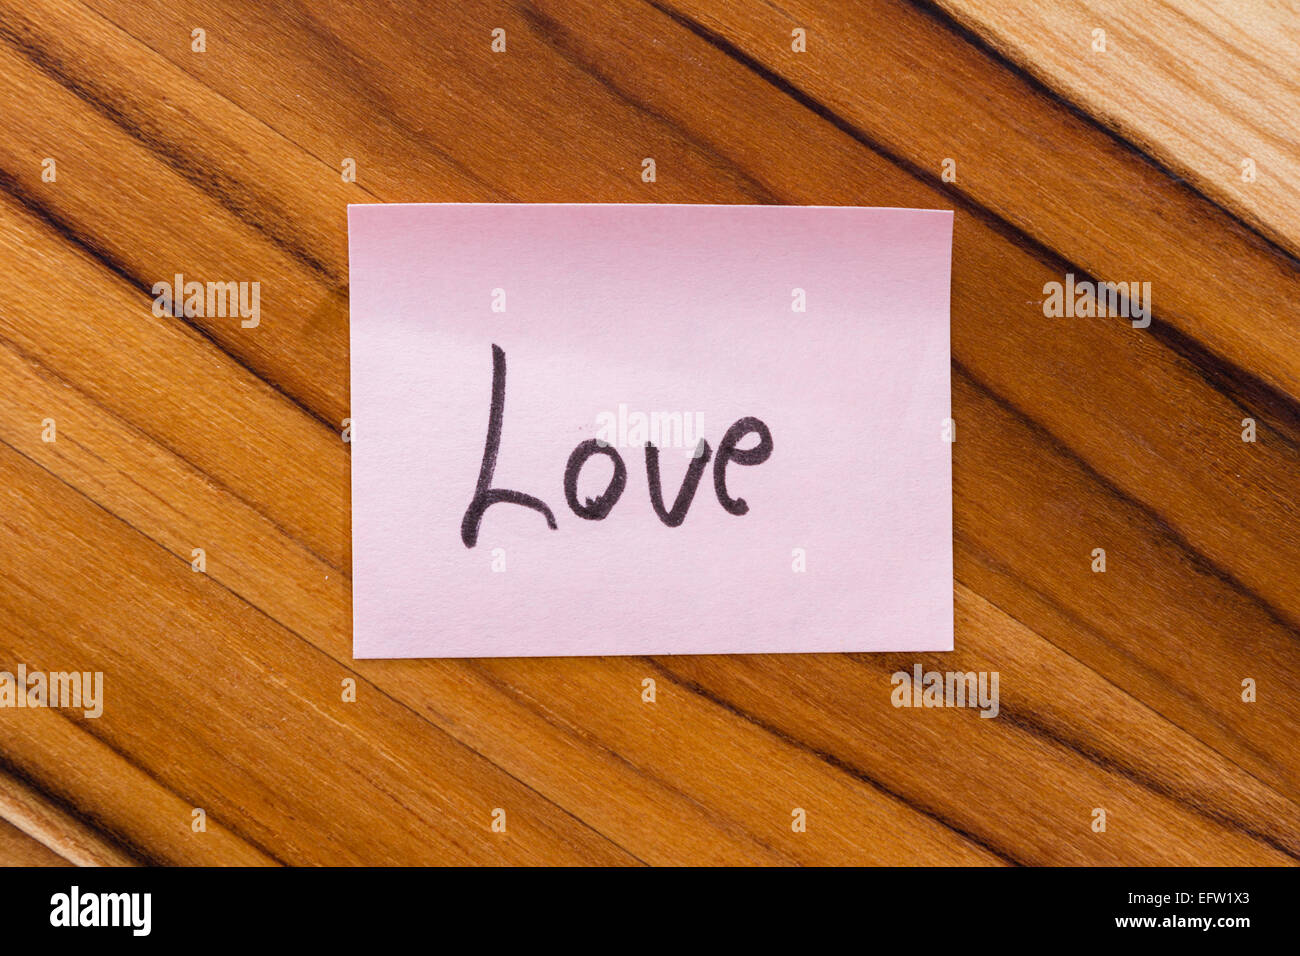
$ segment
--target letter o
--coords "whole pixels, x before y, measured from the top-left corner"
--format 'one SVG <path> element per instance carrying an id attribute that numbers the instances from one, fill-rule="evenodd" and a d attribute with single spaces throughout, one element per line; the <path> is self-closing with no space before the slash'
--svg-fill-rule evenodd
<path id="1" fill-rule="evenodd" d="M 580 517 L 589 520 L 602 520 L 608 515 L 623 493 L 627 479 L 627 468 L 622 458 L 614 448 L 595 439 L 589 439 L 576 446 L 567 462 L 564 478 L 564 484 L 566 500 L 571 510 Z M 577 483 L 580 472 L 588 459 L 596 454 L 607 455 L 613 463 L 614 473 L 604 492 L 594 499 L 588 499 L 588 504 L 580 504 L 577 495 Z"/>

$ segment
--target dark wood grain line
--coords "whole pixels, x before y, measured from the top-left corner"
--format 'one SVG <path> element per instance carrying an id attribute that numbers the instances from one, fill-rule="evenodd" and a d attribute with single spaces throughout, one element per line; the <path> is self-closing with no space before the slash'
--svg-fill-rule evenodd
<path id="1" fill-rule="evenodd" d="M 426 136 L 423 131 L 415 128 L 400 118 L 400 113 L 382 88 L 367 79 L 363 87 L 367 101 L 390 107 L 384 114 L 387 121 L 414 141 L 420 142 L 424 147 L 444 161 L 465 179 L 491 194 L 497 202 L 518 202 L 517 198 L 499 185 L 489 182 Z M 368 71 L 366 62 L 357 56 L 350 47 L 340 41 L 337 35 L 317 22 L 306 7 L 300 7 L 302 18 L 295 20 L 295 25 L 305 28 L 311 37 L 334 55 L 346 61 L 346 66 L 340 66 L 339 74 L 358 84 Z M 96 11 L 92 11 L 126 35 L 169 62 L 173 62 L 145 41 Z M 274 128 L 216 89 L 204 83 L 205 87 L 257 122 Z M 282 138 L 311 155 L 302 145 L 279 131 L 275 130 Z"/>
<path id="2" fill-rule="evenodd" d="M 1024 866 L 1031 863 L 1018 857 L 1008 848 L 997 846 L 981 835 L 974 833 L 937 810 L 926 806 L 891 788 L 851 762 L 831 752 L 822 749 L 792 735 L 768 720 L 743 708 L 693 680 L 678 674 L 657 658 L 643 657 L 645 661 L 667 680 L 681 688 L 695 694 L 765 732 L 784 743 L 824 763 L 939 824 L 970 843 L 1011 865 Z"/>
<path id="3" fill-rule="evenodd" d="M 1179 174 L 1140 146 L 1084 108 L 1076 104 L 963 24 L 932 0 L 905 0 L 918 12 L 935 22 L 939 28 L 977 50 L 993 63 L 1009 72 L 1035 92 L 1069 113 L 1172 181 L 1190 190 L 1270 248 L 1274 253 L 1287 260 L 1293 268 L 1300 269 L 1300 260 L 1292 251 L 1261 231 L 1235 211 L 1199 188 L 1196 183 Z M 1171 64 L 1170 75 L 1176 75 L 1182 64 Z M 1176 13 L 1176 8 L 1166 7 Z"/>
<path id="4" fill-rule="evenodd" d="M 481 178 L 471 169 L 424 136 L 423 132 L 398 119 L 395 110 L 384 114 L 387 121 L 414 140 L 420 140 L 427 149 L 444 161 L 466 180 L 481 188 L 498 202 L 518 202 L 517 198 L 497 185 Z M 262 117 L 256 115 L 222 91 L 185 71 L 190 79 L 243 115 L 272 132 L 280 138 L 335 173 L 333 165 Z M 304 28 L 323 45 L 327 45 L 334 54 L 346 57 L 349 69 L 340 69 L 339 73 L 356 83 L 365 66 L 346 45 L 339 43 L 335 35 L 321 28 L 306 9 L 300 9 L 306 20 L 296 21 L 296 25 Z M 178 70 L 184 70 L 183 66 L 146 40 L 84 2 L 79 5 L 88 13 Z M 380 87 L 372 83 L 365 83 L 365 95 L 377 103 L 390 104 L 391 100 Z M 360 182 L 353 182 L 352 186 L 378 202 L 386 201 Z M 345 297 L 349 287 L 346 282 L 331 290 Z M 480 196 L 473 201 L 483 201 Z"/>
<path id="5" fill-rule="evenodd" d="M 0 443 L 31 464 L 45 472 L 89 502 L 95 507 L 168 553 L 173 554 L 158 542 L 133 525 L 125 518 L 109 510 L 1 438 Z M 82 731 L 141 773 L 161 789 L 194 806 L 194 802 L 159 778 L 146 768 L 114 746 L 112 742 L 85 726 Z M 238 839 L 261 852 L 280 865 L 287 865 L 276 854 L 256 840 L 221 818 L 212 817 L 226 830 Z M 152 865 L 161 865 L 153 857 L 132 852 L 131 856 L 136 856 Z M 98 824 L 94 827 L 117 840 L 117 833 Z M 40 633 L 41 629 L 26 621 L 32 633 Z M 224 589 L 230 591 L 223 583 L 212 577 L 213 582 Z M 89 823 L 91 818 L 84 814 L 74 814 Z M 14 774 L 27 783 L 30 779 L 20 774 Z M 48 795 L 46 791 L 32 783 L 33 787 Z M 4 757 L 0 755 L 0 764 Z M 183 561 L 179 556 L 172 555 Z"/>
<path id="6" fill-rule="evenodd" d="M 973 538 L 955 528 L 955 544 L 989 568 L 1014 581 L 1021 588 L 1061 617 L 1081 633 L 1087 635 L 1122 657 L 1136 670 L 1158 679 L 1160 675 L 1127 647 L 1116 643 L 1050 594 L 1015 574 L 1014 570 L 990 555 Z M 1262 779 L 1253 771 L 1140 698 L 1136 697 L 1109 677 L 1087 664 L 1061 645 L 985 594 L 978 591 L 976 584 L 959 575 L 955 579 L 1007 616 L 1039 636 L 1057 650 L 1113 688 L 1136 702 L 1265 788 L 1292 803 L 1297 802 L 1292 795 L 1279 789 L 1276 785 Z M 1253 739 L 1243 735 L 1231 724 L 1226 723 L 1178 684 L 1165 681 L 1166 688 L 1245 750 L 1252 753 L 1265 764 L 1272 764 L 1276 756 L 1260 750 Z"/>
<path id="7" fill-rule="evenodd" d="M 1010 715 L 1009 722 L 1031 736 L 1035 736 L 1064 748 L 1106 772 L 1120 776 L 1153 793 L 1176 802 L 1196 814 L 1262 842 L 1300 862 L 1300 846 L 1289 846 L 1272 835 L 1256 829 L 1207 805 L 1191 794 L 1184 794 L 1136 768 L 1113 759 L 1100 750 L 1053 729 L 1028 712 L 1019 712 L 1003 703 L 997 716 Z M 1084 668 L 1118 693 L 1197 743 L 1277 797 L 1296 807 L 1300 820 L 1300 806 L 1293 797 L 1282 792 L 1178 724 L 1075 656 L 990 597 L 981 594 L 980 598 L 1076 664 Z M 1022 585 L 1084 630 L 1105 641 L 1104 637 L 1063 607 L 1027 583 L 1017 579 Z M 870 659 L 871 655 L 851 654 L 849 659 L 875 676 L 880 674 L 879 662 Z M 977 593 L 973 584 L 958 577 L 957 582 Z M 1131 658 L 1136 667 L 1143 667 L 1141 661 Z M 1128 654 L 1125 648 L 1115 648 L 1118 652 Z M 1008 575 L 1011 569 L 1003 568 Z"/>
<path id="8" fill-rule="evenodd" d="M 166 165 L 197 188 L 212 197 L 238 220 L 265 237 L 301 265 L 326 281 L 337 292 L 344 284 L 327 263 L 315 256 L 308 246 L 294 237 L 291 216 L 278 210 L 272 198 L 253 194 L 241 181 L 194 160 L 161 138 L 135 124 L 132 119 L 96 91 L 72 75 L 64 64 L 58 62 L 30 38 L 19 35 L 6 21 L 0 20 L 0 37 L 30 62 L 43 74 L 66 89 L 158 157 Z M 268 218 L 258 212 L 267 208 L 275 214 Z"/>
<path id="9" fill-rule="evenodd" d="M 751 175 L 735 160 L 721 153 L 711 144 L 701 139 L 648 102 L 636 96 L 622 85 L 611 72 L 602 68 L 601 64 L 583 55 L 579 44 L 574 43 L 563 25 L 531 6 L 525 6 L 520 9 L 521 15 L 540 36 L 564 59 L 594 79 L 607 91 L 658 123 L 672 130 L 703 155 L 708 156 L 717 166 L 734 171 L 746 191 L 761 204 L 781 204 L 781 199 L 766 186 Z"/>
<path id="10" fill-rule="evenodd" d="M 1125 645 L 1117 643 L 1078 614 L 1032 583 L 1017 575 L 1013 569 L 990 555 L 979 543 L 959 529 L 954 529 L 954 544 L 969 549 L 979 561 L 1015 582 L 1019 587 L 1050 608 L 1080 633 L 1086 635 L 1121 657 L 1136 671 L 1153 678 L 1159 678 L 1160 674 Z M 1225 733 L 1235 738 L 1240 745 L 1258 755 L 1267 757 L 1251 745 L 1250 738 L 1242 737 L 1231 725 L 1225 724 L 1213 711 L 1206 711 L 1199 701 L 1178 684 L 1168 683 L 1168 689 L 1190 707 L 1204 714 L 1208 720 Z M 977 584 L 957 576 L 958 581 L 1023 625 L 1102 680 L 1129 696 L 1133 696 L 1109 678 L 1072 654 L 1065 648 L 1002 607 L 985 594 L 977 590 Z M 1231 763 L 1231 759 L 1165 716 L 1144 701 L 1134 697 L 1143 705 Z M 1255 777 L 1259 783 L 1272 789 L 1271 785 Z M 1239 769 L 1249 774 L 1249 770 L 1234 763 Z"/>
<path id="11" fill-rule="evenodd" d="M 529 698 L 499 678 L 475 659 L 466 659 L 465 664 L 479 674 L 482 679 L 502 694 L 542 719 L 555 731 L 584 745 L 594 745 L 602 752 L 645 779 L 669 792 L 674 793 L 706 813 L 710 809 L 688 794 L 659 776 L 636 764 L 617 751 L 598 741 L 579 738 L 569 730 L 555 721 L 554 715 L 538 706 Z M 727 831 L 744 838 L 793 865 L 797 862 L 782 851 L 763 840 L 756 834 L 737 824 L 729 818 L 724 818 L 724 826 Z M 594 825 L 585 823 L 595 829 Z"/>
<path id="12" fill-rule="evenodd" d="M 0 190 L 7 194 L 21 209 L 47 226 L 58 238 L 80 250 L 92 261 L 128 285 L 133 290 L 152 303 L 152 283 L 133 273 L 109 251 L 78 231 L 55 211 L 23 188 L 18 180 L 6 170 L 0 168 Z M 251 366 L 239 356 L 226 348 L 209 331 L 185 317 L 172 314 L 177 323 L 208 342 L 219 354 L 261 382 L 289 403 L 334 434 L 339 434 L 335 427 L 323 414 L 289 391 L 270 375 Z"/>
<path id="13" fill-rule="evenodd" d="M 1291 399 L 1278 389 L 1255 376 L 1247 370 L 1223 359 L 1194 338 L 1168 323 L 1157 323 L 1153 320 L 1151 327 L 1145 330 L 1183 360 L 1187 365 L 1206 385 L 1237 406 L 1240 411 L 1252 417 L 1265 420 L 1277 438 L 1295 452 L 1300 455 L 1300 403 Z"/>
<path id="14" fill-rule="evenodd" d="M 1153 777 L 1109 757 L 1101 751 L 1081 741 L 1066 736 L 1043 723 L 1031 714 L 1001 706 L 997 716 L 1028 735 L 1053 743 L 1073 753 L 1104 771 L 1121 777 L 1150 792 L 1168 799 L 1213 822 L 1264 844 L 1300 862 L 1300 848 L 1290 846 L 1277 837 L 1227 815 L 1197 799 L 1194 795 L 1183 793 Z M 1283 794 L 1277 795 L 1295 804 Z"/>
<path id="15" fill-rule="evenodd" d="M 344 568 L 315 551 L 312 546 L 286 529 L 273 517 L 265 513 L 258 504 L 243 497 L 217 477 L 202 468 L 166 442 L 105 406 L 94 397 L 23 349 L 18 343 L 0 335 L 0 347 L 6 348 L 37 369 L 39 374 L 58 383 L 71 390 L 106 416 L 173 457 L 191 470 L 200 475 L 213 487 L 220 490 L 264 520 L 287 540 L 291 541 L 323 566 L 351 581 L 351 567 Z M 69 439 L 73 443 L 101 461 L 102 459 L 87 447 Z M 4 176 L 0 170 L 0 180 Z"/>
<path id="16" fill-rule="evenodd" d="M 1258 605 L 1278 626 L 1288 632 L 1291 637 L 1300 640 L 1300 623 L 1289 620 L 1284 611 L 1276 607 L 1227 570 L 1221 567 L 1184 538 L 1156 508 L 1134 497 L 1098 471 L 1084 458 L 1053 432 L 1011 401 L 998 393 L 953 356 L 952 368 L 973 386 L 1022 423 L 1052 451 L 1076 466 L 1107 493 L 1120 502 L 1135 509 L 1150 522 L 1175 546 L 1185 554 L 1194 567 L 1213 577 Z"/>
<path id="17" fill-rule="evenodd" d="M 644 0 L 652 7 L 734 60 L 820 118 L 914 178 L 952 198 L 953 202 L 1001 235 L 1054 270 L 1073 273 L 1082 280 L 1097 282 L 1097 277 L 1042 240 L 1026 232 L 954 183 L 949 183 L 878 141 L 854 123 L 750 55 L 723 36 L 658 0 Z M 1181 339 L 1189 356 L 1204 356 L 1207 372 L 1213 375 L 1225 369 L 1233 369 L 1229 380 L 1244 383 L 1254 395 L 1267 396 L 1271 407 L 1287 407 L 1288 420 L 1300 422 L 1300 397 L 1289 395 L 1257 378 L 1252 372 L 1231 362 L 1199 342 L 1191 349 L 1191 340 L 1184 334 Z M 1151 330 L 1161 323 L 1159 314 L 1153 310 Z M 1280 251 L 1281 255 L 1300 268 L 1300 263 Z"/>
<path id="18" fill-rule="evenodd" d="M 422 135 L 422 131 L 398 120 L 394 111 L 385 115 L 386 120 L 411 138 L 422 141 L 425 146 L 467 180 L 491 194 L 497 201 L 516 202 L 514 196 L 480 177 L 471 169 Z M 339 74 L 357 82 L 366 65 L 346 45 L 339 43 L 337 36 L 320 27 L 304 8 L 299 10 L 307 19 L 295 21 L 296 25 L 305 29 L 324 46 L 328 46 L 333 54 L 345 57 L 348 62 L 346 68 L 340 67 Z M 334 166 L 263 118 L 255 115 L 217 88 L 186 72 L 189 78 L 245 116 L 270 130 L 282 139 L 335 173 Z M 182 66 L 142 37 L 83 2 L 81 6 L 84 10 L 175 68 L 185 70 Z M 365 83 L 365 94 L 376 103 L 391 104 L 381 87 L 372 83 Z M 359 182 L 353 182 L 353 186 L 379 202 L 385 201 Z M 334 290 L 346 294 L 346 284 Z"/>
<path id="19" fill-rule="evenodd" d="M 149 866 L 165 866 L 168 862 L 157 857 L 147 848 L 134 841 L 129 835 L 119 832 L 93 813 L 71 803 L 61 795 L 50 790 L 41 782 L 32 777 L 21 768 L 10 761 L 6 755 L 0 752 L 0 773 L 15 779 L 50 805 L 82 823 L 114 848 L 138 864 Z"/>

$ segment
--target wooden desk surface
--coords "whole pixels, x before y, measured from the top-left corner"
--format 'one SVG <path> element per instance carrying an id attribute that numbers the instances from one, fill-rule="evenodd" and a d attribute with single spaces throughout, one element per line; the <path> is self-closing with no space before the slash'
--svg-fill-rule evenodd
<path id="1" fill-rule="evenodd" d="M 1300 856 L 1300 190 L 1300 15 L 1292 2 L 1064 0 L 978 0 L 439 4 L 202 4 L 140 0 L 2 0 L 0 29 L 0 669 L 103 671 L 106 705 L 98 720 L 66 709 L 0 709 L 0 854 L 7 863 L 515 863 L 1294 864 Z M 349 510 L 346 204 L 363 202 L 501 200 L 846 204 L 955 209 L 952 303 L 957 649 L 952 655 L 846 655 L 361 662 L 351 660 Z M 151 287 L 177 274 L 261 281 L 261 324 L 153 316 Z M 889 674 L 913 667 L 999 671 L 1002 712 L 894 709 Z M 1043 285 L 1066 277 L 1151 282 L 1155 321 L 1043 317 Z M 656 159 L 657 181 L 641 181 L 642 158 Z M 656 703 L 641 701 L 643 678 L 657 681 Z"/>

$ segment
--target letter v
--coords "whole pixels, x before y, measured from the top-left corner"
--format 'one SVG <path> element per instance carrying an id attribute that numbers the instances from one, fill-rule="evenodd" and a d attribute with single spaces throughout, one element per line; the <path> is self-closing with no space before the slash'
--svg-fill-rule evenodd
<path id="1" fill-rule="evenodd" d="M 701 439 L 689 466 L 671 511 L 665 511 L 662 494 L 658 449 L 648 441 L 645 447 L 646 470 L 652 507 L 663 523 L 669 527 L 679 527 L 684 521 L 702 475 L 711 456 L 711 450 L 706 440 Z"/>

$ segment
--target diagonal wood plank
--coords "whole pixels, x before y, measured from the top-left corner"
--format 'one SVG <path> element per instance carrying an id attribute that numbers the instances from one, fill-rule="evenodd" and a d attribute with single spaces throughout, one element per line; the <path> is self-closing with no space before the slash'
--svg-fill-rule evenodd
<path id="1" fill-rule="evenodd" d="M 1126 138 L 1295 256 L 1300 255 L 1300 198 L 1292 185 L 1300 176 L 1300 22 L 1294 5 L 1284 2 L 1234 3 L 1223 0 L 1162 0 L 1137 7 L 1114 0 L 1037 0 L 1011 8 L 986 0 L 935 0 L 944 10 L 1035 77 Z M 1242 168 L 1247 158 L 1253 162 L 1253 176 Z"/>
<path id="2" fill-rule="evenodd" d="M 344 206 L 364 196 L 315 159 L 179 71 L 164 63 L 78 4 L 57 6 L 40 17 L 9 10 L 0 17 L 0 101 L 26 118 L 0 148 L 0 162 L 8 176 L 7 188 L 149 299 L 154 282 L 170 282 L 177 272 L 200 281 L 236 279 L 261 283 L 263 325 L 243 329 L 239 318 L 193 318 L 189 323 L 335 430 L 346 413 L 346 246 Z M 44 183 L 40 157 L 55 158 L 59 179 Z M 117 63 L 114 72 L 88 72 L 84 67 L 99 58 Z M 172 104 L 165 117 L 154 108 L 161 102 Z M 78 135 L 65 135 L 71 121 Z"/>
<path id="3" fill-rule="evenodd" d="M 0 820 L 0 866 L 44 867 L 72 865 L 69 861 L 7 821 Z"/>
<path id="4" fill-rule="evenodd" d="M 14 776 L 10 767 L 0 779 L 0 813 L 30 839 L 38 841 L 45 848 L 56 847 L 59 855 L 67 861 L 80 866 L 135 866 L 137 861 L 130 851 L 112 838 L 33 790 L 30 784 Z"/>
<path id="5" fill-rule="evenodd" d="M 0 812 L 79 865 L 183 864 L 267 866 L 277 861 L 216 819 L 208 819 L 202 840 L 194 837 L 192 805 L 72 720 L 57 712 L 33 710 L 12 718 L 4 729 L 2 754 L 8 777 L 0 781 Z"/>
<path id="6" fill-rule="evenodd" d="M 957 578 L 1037 631 L 1112 682 L 1293 799 L 1300 793 L 1300 777 L 1286 738 L 1297 719 L 1293 694 L 1270 694 L 1264 708 L 1242 703 L 1242 679 L 1251 678 L 1282 689 L 1296 678 L 1295 632 L 1173 536 L 1159 516 L 1116 494 L 1098 474 L 960 369 L 954 379 L 954 399 L 967 409 L 972 441 L 955 449 L 954 486 Z M 1098 545 L 1107 546 L 1109 562 L 1105 575 L 1093 574 L 1088 557 Z"/>
<path id="7" fill-rule="evenodd" d="M 1107 865 L 1140 859 L 1151 865 L 1193 865 L 1207 853 L 1233 863 L 1294 863 L 1300 856 L 1297 804 L 1283 798 L 1161 718 L 960 584 L 956 611 L 963 645 L 952 655 L 858 655 L 851 669 L 829 654 L 801 657 L 794 668 L 777 655 L 660 658 L 662 670 L 778 730 L 781 734 L 867 777 L 880 780 L 908 801 L 924 805 L 993 847 L 1012 848 L 1019 862 L 1040 865 Z M 910 669 L 918 662 L 927 670 L 999 671 L 1002 691 L 998 717 L 983 720 L 974 709 L 916 710 L 892 707 L 890 673 Z M 1112 820 L 1105 835 L 1091 831 L 1092 809 L 1105 806 Z M 1037 785 L 1044 774 L 1057 783 L 1050 788 Z M 779 697 L 786 705 L 775 711 L 768 702 Z M 1159 750 L 1148 746 L 1153 736 L 1163 741 Z M 949 783 L 945 788 L 932 787 L 935 777 Z"/>

